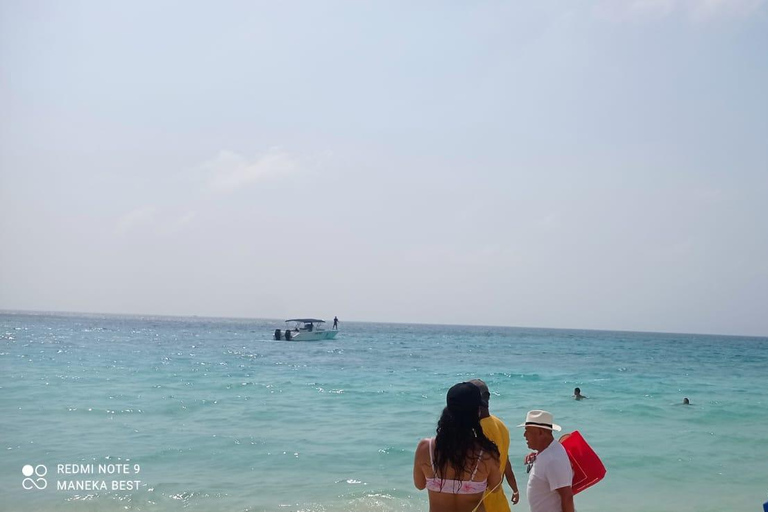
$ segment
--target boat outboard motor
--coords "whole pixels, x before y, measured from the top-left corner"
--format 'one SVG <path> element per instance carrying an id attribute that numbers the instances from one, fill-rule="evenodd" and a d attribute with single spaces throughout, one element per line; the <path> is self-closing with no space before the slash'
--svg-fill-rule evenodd
<path id="1" fill-rule="evenodd" d="M 274 339 L 277 340 L 281 340 L 281 333 L 280 329 L 276 329 L 274 333 Z"/>
<path id="2" fill-rule="evenodd" d="M 285 340 L 289 341 L 293 338 L 292 337 L 290 329 L 286 329 L 285 332 Z"/>

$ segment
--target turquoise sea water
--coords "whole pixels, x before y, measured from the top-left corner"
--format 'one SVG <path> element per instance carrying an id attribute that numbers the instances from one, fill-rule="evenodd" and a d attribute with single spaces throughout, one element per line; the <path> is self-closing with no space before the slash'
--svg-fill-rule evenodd
<path id="1" fill-rule="evenodd" d="M 612 510 L 718 512 L 759 511 L 768 494 L 768 338 L 513 328 L 356 323 L 341 322 L 341 335 L 334 341 L 297 343 L 271 341 L 271 334 L 280 322 L 257 320 L 8 314 L 0 314 L 0 509 L 48 511 L 299 511 L 314 512 L 427 510 L 427 495 L 414 489 L 411 479 L 413 451 L 419 439 L 432 435 L 449 386 L 476 377 L 486 380 L 492 392 L 491 410 L 512 428 L 511 459 L 524 496 L 515 510 L 527 510 L 523 457 L 527 451 L 518 424 L 530 408 L 549 409 L 566 431 L 580 430 L 609 468 L 605 480 L 575 498 L 579 512 Z M 138 490 L 58 490 L 60 482 L 86 480 L 112 482 L 139 481 Z M 128 464 L 129 474 L 59 474 L 58 464 L 89 466 Z M 23 489 L 23 466 L 46 467 L 46 489 Z M 570 398 L 576 385 L 590 398 L 579 403 Z M 692 406 L 678 405 L 684 396 L 691 398 Z"/>

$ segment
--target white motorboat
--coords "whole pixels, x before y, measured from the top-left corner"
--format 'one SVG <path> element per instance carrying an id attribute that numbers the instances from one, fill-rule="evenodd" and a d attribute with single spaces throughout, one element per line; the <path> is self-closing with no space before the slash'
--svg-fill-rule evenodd
<path id="1" fill-rule="evenodd" d="M 301 319 L 291 319 L 284 321 L 289 324 L 283 332 L 279 329 L 275 329 L 274 337 L 277 341 L 283 339 L 287 341 L 309 341 L 330 340 L 335 338 L 339 330 L 326 330 L 324 327 L 325 321 L 321 319 L 305 318 Z"/>

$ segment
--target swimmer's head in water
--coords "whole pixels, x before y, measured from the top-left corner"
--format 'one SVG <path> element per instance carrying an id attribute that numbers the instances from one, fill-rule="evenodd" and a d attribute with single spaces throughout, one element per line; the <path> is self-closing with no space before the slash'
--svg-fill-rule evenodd
<path id="1" fill-rule="evenodd" d="M 683 404 L 687 404 L 686 405 L 690 404 L 690 402 L 688 398 L 687 397 L 683 399 Z"/>

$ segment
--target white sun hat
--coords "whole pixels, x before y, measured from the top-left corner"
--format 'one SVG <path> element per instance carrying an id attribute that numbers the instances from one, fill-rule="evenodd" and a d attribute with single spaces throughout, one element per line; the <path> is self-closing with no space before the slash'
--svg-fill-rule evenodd
<path id="1" fill-rule="evenodd" d="M 518 425 L 518 427 L 524 427 L 528 426 L 557 431 L 561 431 L 561 427 L 553 422 L 553 415 L 549 412 L 541 410 L 532 410 L 527 413 L 525 423 Z"/>

